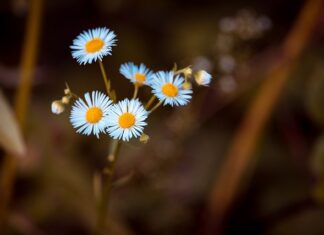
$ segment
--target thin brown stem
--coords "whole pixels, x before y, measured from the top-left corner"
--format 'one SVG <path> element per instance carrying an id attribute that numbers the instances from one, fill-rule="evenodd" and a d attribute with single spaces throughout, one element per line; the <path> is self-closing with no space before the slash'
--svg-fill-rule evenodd
<path id="1" fill-rule="evenodd" d="M 72 92 L 70 93 L 71 97 L 72 97 L 76 99 L 80 99 L 80 97 L 76 94 Z"/>
<path id="2" fill-rule="evenodd" d="M 150 108 L 150 107 L 153 103 L 155 101 L 156 97 L 157 96 L 153 95 L 152 96 L 145 106 L 145 108 L 146 110 Z"/>
<path id="3" fill-rule="evenodd" d="M 160 102 L 156 104 L 152 109 L 148 111 L 150 114 L 154 111 L 160 106 L 162 105 L 162 102 Z"/>
<path id="4" fill-rule="evenodd" d="M 134 90 L 133 99 L 135 99 L 137 97 L 139 89 L 139 85 L 138 84 L 134 84 Z"/>
<path id="5" fill-rule="evenodd" d="M 109 79 L 108 79 L 106 71 L 103 64 L 101 60 L 99 60 L 99 64 L 103 79 L 105 84 L 106 90 L 107 93 L 110 98 L 112 97 L 111 94 L 111 84 Z"/>
<path id="6" fill-rule="evenodd" d="M 107 158 L 108 163 L 105 169 L 103 170 L 102 175 L 102 183 L 103 185 L 100 197 L 99 198 L 97 208 L 97 224 L 98 232 L 100 233 L 104 233 L 110 227 L 106 225 L 110 195 L 113 185 L 112 181 L 114 176 L 115 168 L 121 144 L 122 143 L 117 140 L 112 140 L 111 144 L 110 145 L 110 149 L 109 154 Z"/>
<path id="7" fill-rule="evenodd" d="M 228 155 L 224 158 L 225 160 L 219 172 L 212 188 L 209 200 L 209 211 L 206 220 L 205 234 L 221 234 L 224 221 L 238 193 L 242 186 L 242 181 L 247 175 L 247 171 L 251 166 L 254 161 L 253 157 L 257 157 L 254 153 L 258 142 L 262 136 L 262 132 L 282 92 L 290 77 L 289 75 L 307 43 L 321 11 L 323 2 L 322 0 L 307 0 L 294 26 L 284 42 L 282 50 L 284 55 L 280 61 L 271 68 L 246 114 L 238 130 L 230 147 Z"/>

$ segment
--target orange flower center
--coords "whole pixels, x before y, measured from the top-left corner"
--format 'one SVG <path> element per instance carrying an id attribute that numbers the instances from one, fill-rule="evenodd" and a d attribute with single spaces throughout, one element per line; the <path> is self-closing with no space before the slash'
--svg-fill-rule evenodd
<path id="1" fill-rule="evenodd" d="M 94 53 L 99 51 L 103 48 L 104 44 L 104 41 L 102 39 L 98 38 L 95 38 L 91 40 L 86 43 L 85 48 L 88 53 Z"/>
<path id="2" fill-rule="evenodd" d="M 93 108 L 89 108 L 86 113 L 86 118 L 87 122 L 94 124 L 99 122 L 101 119 L 103 115 L 103 113 L 101 109 L 97 107 L 91 107 Z"/>
<path id="3" fill-rule="evenodd" d="M 142 83 L 146 81 L 146 76 L 145 75 L 140 73 L 136 73 L 135 76 L 136 81 L 140 83 Z"/>
<path id="4" fill-rule="evenodd" d="M 173 97 L 177 96 L 178 92 L 178 88 L 174 85 L 171 83 L 167 83 L 162 86 L 162 91 L 165 95 L 169 97 Z"/>
<path id="5" fill-rule="evenodd" d="M 135 123 L 135 116 L 132 114 L 127 112 L 123 114 L 119 117 L 118 123 L 119 121 L 119 126 L 124 129 L 126 129 L 132 127 Z"/>

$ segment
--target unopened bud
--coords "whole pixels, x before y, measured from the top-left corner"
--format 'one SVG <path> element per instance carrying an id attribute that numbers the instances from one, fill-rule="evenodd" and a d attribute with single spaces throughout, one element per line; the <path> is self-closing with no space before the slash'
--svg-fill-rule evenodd
<path id="1" fill-rule="evenodd" d="M 188 90 L 192 88 L 192 84 L 189 82 L 185 82 L 183 85 L 183 89 L 186 90 Z"/>
<path id="2" fill-rule="evenodd" d="M 64 110 L 65 108 L 63 103 L 61 102 L 63 101 L 57 100 L 56 100 L 52 102 L 51 107 L 52 113 L 57 114 L 61 114 Z"/>
<path id="3" fill-rule="evenodd" d="M 195 75 L 195 80 L 198 85 L 208 86 L 209 85 L 212 78 L 212 76 L 204 70 L 199 70 Z"/>
<path id="4" fill-rule="evenodd" d="M 188 77 L 192 75 L 192 69 L 189 67 L 187 67 L 183 69 L 182 72 L 186 78 L 187 77 Z"/>
<path id="5" fill-rule="evenodd" d="M 144 143 L 145 144 L 148 142 L 150 137 L 144 133 L 140 136 L 140 142 Z"/>
<path id="6" fill-rule="evenodd" d="M 66 95 L 70 95 L 71 93 L 71 91 L 67 83 L 68 82 L 65 83 L 66 87 L 64 90 L 64 94 Z"/>
<path id="7" fill-rule="evenodd" d="M 67 95 L 71 94 L 71 90 L 69 88 L 65 88 L 67 89 L 64 89 L 64 94 Z"/>
<path id="8" fill-rule="evenodd" d="M 63 104 L 69 104 L 70 100 L 70 97 L 68 96 L 63 96 L 61 100 Z"/>

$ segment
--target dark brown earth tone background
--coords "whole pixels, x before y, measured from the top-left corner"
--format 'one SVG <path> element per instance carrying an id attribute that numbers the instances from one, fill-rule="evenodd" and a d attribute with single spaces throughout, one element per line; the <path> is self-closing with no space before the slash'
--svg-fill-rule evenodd
<path id="1" fill-rule="evenodd" d="M 69 122 L 69 108 L 59 116 L 51 114 L 51 102 L 61 97 L 67 81 L 72 90 L 81 96 L 87 91 L 104 89 L 98 64 L 81 66 L 72 57 L 69 47 L 76 36 L 84 30 L 97 27 L 108 27 L 117 34 L 117 45 L 103 61 L 119 99 L 132 96 L 133 86 L 119 74 L 119 65 L 129 61 L 142 62 L 155 71 L 172 69 L 175 62 L 180 67 L 191 65 L 196 69 L 205 69 L 214 76 L 210 87 L 195 87 L 193 99 L 189 106 L 176 108 L 162 107 L 153 114 L 145 131 L 151 138 L 146 145 L 134 140 L 122 146 L 115 174 L 108 219 L 111 235 L 236 235 L 240 234 L 257 235 L 324 235 L 324 6 L 322 0 L 224 1 L 202 0 L 198 1 L 162 0 L 148 1 L 138 0 L 0 0 L 0 87 L 4 97 L 17 114 L 26 149 L 24 157 L 8 155 L 5 145 L 10 145 L 9 140 L 1 136 L 0 169 L 0 234 L 20 235 L 94 235 L 95 215 L 95 198 L 93 192 L 93 174 L 104 167 L 110 139 L 103 135 L 98 139 L 77 134 Z M 26 86 L 21 80 L 30 72 L 31 86 L 26 97 L 19 100 L 19 88 Z M 145 88 L 139 94 L 144 102 L 150 98 L 150 90 Z M 5 113 L 0 109 L 0 123 Z"/>

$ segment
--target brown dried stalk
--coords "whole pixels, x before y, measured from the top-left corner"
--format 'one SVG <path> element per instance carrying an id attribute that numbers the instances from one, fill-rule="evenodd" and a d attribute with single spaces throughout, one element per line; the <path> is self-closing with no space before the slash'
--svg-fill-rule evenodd
<path id="1" fill-rule="evenodd" d="M 313 29 L 322 8 L 322 0 L 308 0 L 305 4 L 294 26 L 284 42 L 282 46 L 282 58 L 268 72 L 265 80 L 261 86 L 259 91 L 247 112 L 236 134 L 224 163 L 216 177 L 209 199 L 207 218 L 204 234 L 217 234 L 221 233 L 222 225 L 228 212 L 230 209 L 241 186 L 242 180 L 252 161 L 258 140 L 260 139 L 263 129 L 268 120 L 273 109 L 288 80 L 289 75 L 292 70 L 311 35 Z"/>
<path id="2" fill-rule="evenodd" d="M 22 55 L 21 62 L 20 81 L 18 89 L 16 94 L 15 107 L 18 122 L 21 128 L 24 129 L 30 93 L 35 67 L 37 56 L 37 51 L 39 43 L 39 34 L 41 22 L 43 0 L 31 0 L 30 10 L 26 27 L 26 32 Z M 0 181 L 0 230 L 5 224 L 7 217 L 7 212 L 10 201 L 13 184 L 15 179 L 17 164 L 17 159 L 15 156 L 5 155 L 4 162 L 1 170 Z"/>

